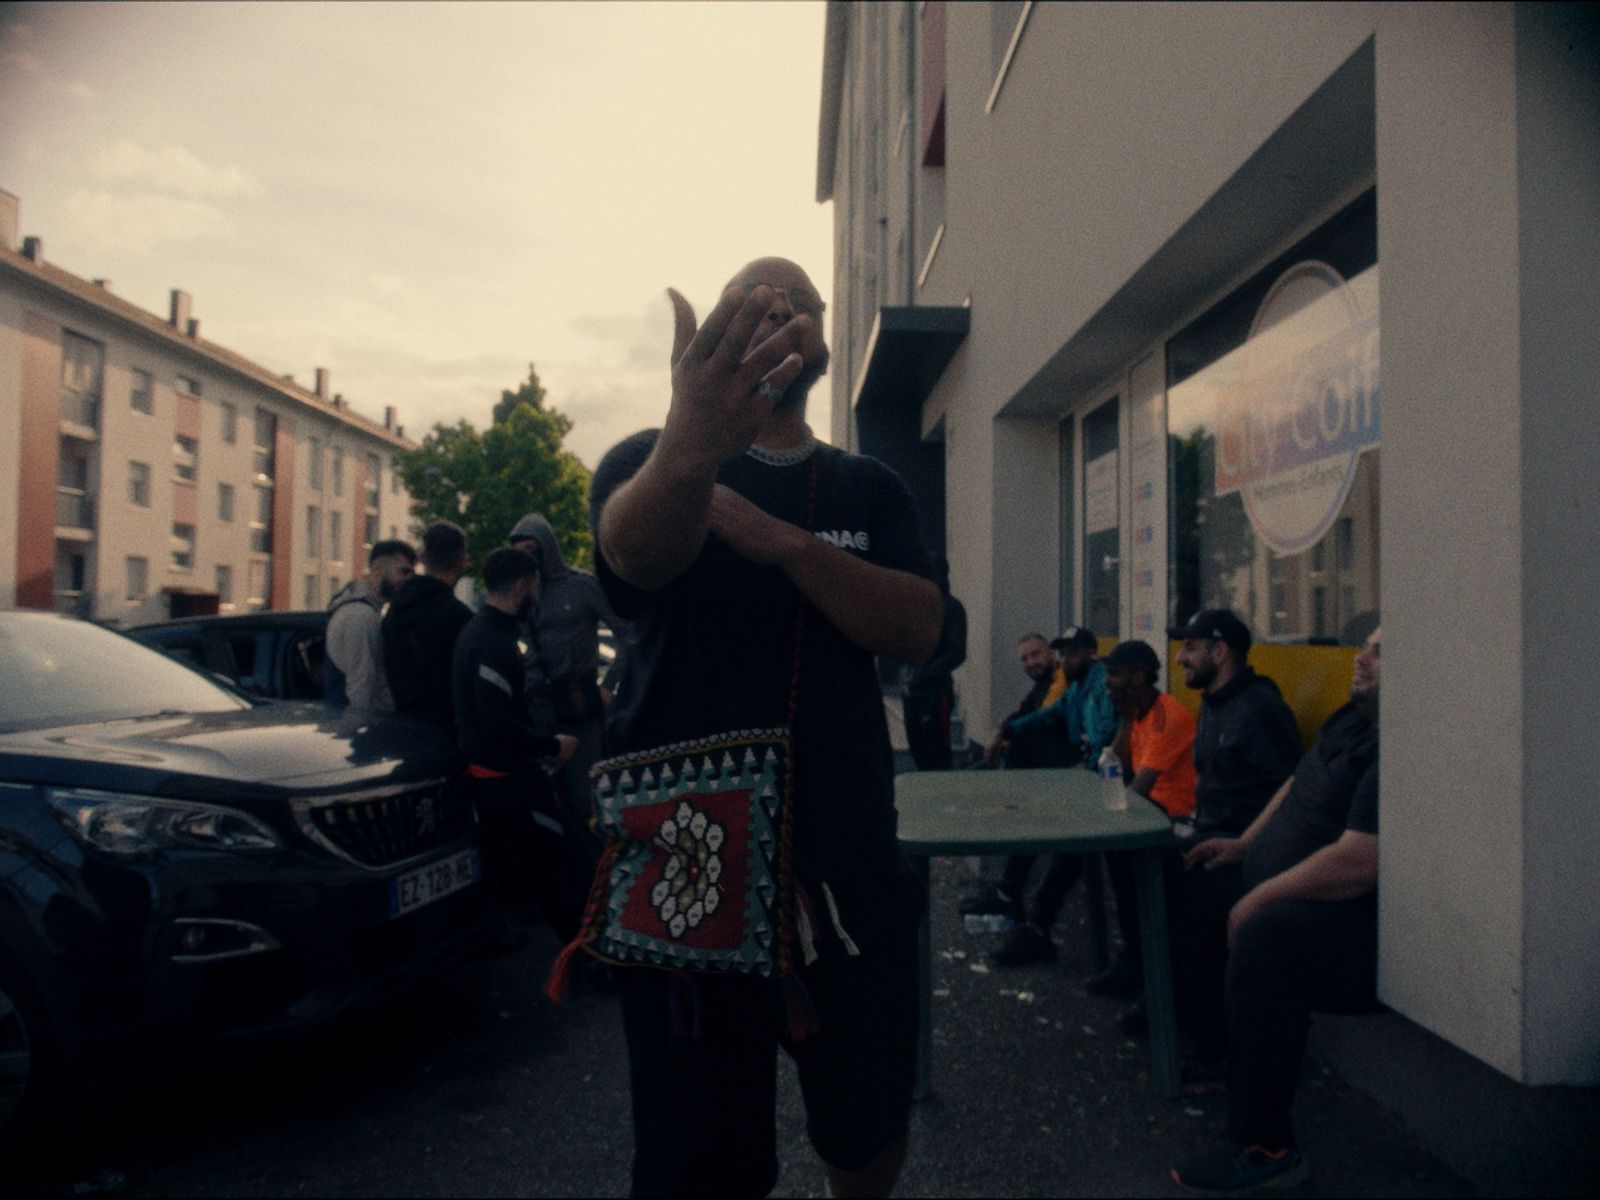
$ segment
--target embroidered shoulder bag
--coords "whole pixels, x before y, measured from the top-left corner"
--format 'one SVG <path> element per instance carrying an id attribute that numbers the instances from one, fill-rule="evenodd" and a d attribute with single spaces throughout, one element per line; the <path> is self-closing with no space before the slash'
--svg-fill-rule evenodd
<path id="1" fill-rule="evenodd" d="M 573 954 L 580 949 L 611 963 L 784 979 L 795 984 L 797 922 L 807 921 L 794 875 L 795 760 L 793 740 L 806 605 L 797 595 L 785 726 L 734 730 L 603 760 L 591 768 L 597 827 L 608 837 L 580 930 L 553 966 L 546 993 L 558 999 L 564 994 Z M 809 468 L 805 529 L 814 522 L 818 459 L 814 455 Z M 796 986 L 790 994 L 791 1026 L 806 1027 L 804 993 Z"/>

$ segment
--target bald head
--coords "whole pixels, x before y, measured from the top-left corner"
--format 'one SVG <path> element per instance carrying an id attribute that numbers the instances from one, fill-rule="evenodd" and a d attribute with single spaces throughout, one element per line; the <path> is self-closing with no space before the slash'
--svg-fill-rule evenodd
<path id="1" fill-rule="evenodd" d="M 827 370 L 830 356 L 823 334 L 822 322 L 826 305 L 806 272 L 797 264 L 785 258 L 771 256 L 758 258 L 745 265 L 728 282 L 748 292 L 759 284 L 766 284 L 777 293 L 771 307 L 752 338 L 752 348 L 779 330 L 792 316 L 805 315 L 812 324 L 798 347 L 804 363 L 800 374 L 778 402 L 776 408 L 802 408 L 810 389 Z"/>

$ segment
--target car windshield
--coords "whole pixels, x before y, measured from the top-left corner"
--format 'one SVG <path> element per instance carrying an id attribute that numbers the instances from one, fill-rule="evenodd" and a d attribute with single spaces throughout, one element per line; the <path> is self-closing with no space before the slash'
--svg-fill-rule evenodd
<path id="1" fill-rule="evenodd" d="M 162 654 L 121 635 L 88 622 L 42 613 L 2 612 L 0 624 L 0 729 L 105 721 L 158 715 L 233 711 L 251 707 L 250 702 Z"/>

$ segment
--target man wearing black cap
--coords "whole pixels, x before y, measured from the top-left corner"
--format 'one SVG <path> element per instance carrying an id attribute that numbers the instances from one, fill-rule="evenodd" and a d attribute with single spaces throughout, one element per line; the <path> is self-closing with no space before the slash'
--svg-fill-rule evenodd
<path id="1" fill-rule="evenodd" d="M 1167 630 L 1170 637 L 1184 644 L 1177 658 L 1188 686 L 1203 693 L 1194 745 L 1194 762 L 1197 774 L 1195 828 L 1197 834 L 1237 836 L 1252 822 L 1293 769 L 1302 748 L 1296 722 L 1273 679 L 1257 674 L 1247 661 L 1253 639 L 1247 626 L 1229 609 L 1211 609 L 1198 612 L 1186 623 Z"/>
<path id="2" fill-rule="evenodd" d="M 1246 830 L 1293 771 L 1302 749 L 1295 719 L 1271 678 L 1257 674 L 1247 662 L 1252 640 L 1248 627 L 1229 609 L 1207 609 L 1167 633 L 1184 644 L 1177 658 L 1189 686 L 1203 693 L 1194 744 L 1196 783 L 1195 838 L 1236 837 Z M 1190 1085 L 1197 1091 L 1221 1084 L 1225 1037 L 1223 974 L 1226 962 L 1225 915 L 1238 893 L 1237 864 L 1213 871 L 1168 871 L 1169 913 L 1180 1014 L 1198 1061 L 1189 1073 Z"/>
<path id="3" fill-rule="evenodd" d="M 1049 645 L 1059 653 L 1067 688 L 1055 704 L 1009 718 L 1002 729 L 1012 747 L 1007 766 L 1072 766 L 1082 762 L 1093 763 L 1115 733 L 1115 720 L 1106 686 L 1105 668 L 1094 659 L 1098 641 L 1088 628 L 1072 625 Z M 1012 913 L 1019 922 L 991 957 L 1000 966 L 1016 966 L 1055 959 L 1055 948 L 1049 932 L 1069 892 L 1081 873 L 1080 855 L 1055 855 L 1035 897 L 1032 920 L 1021 920 L 1022 897 L 1035 856 L 1020 855 L 1009 858 L 1002 882 L 962 905 L 963 913 Z M 1040 749 L 1053 746 L 1047 762 Z"/>

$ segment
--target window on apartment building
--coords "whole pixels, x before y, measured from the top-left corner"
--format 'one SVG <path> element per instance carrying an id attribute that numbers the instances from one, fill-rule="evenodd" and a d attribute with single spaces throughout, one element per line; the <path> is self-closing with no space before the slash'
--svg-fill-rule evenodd
<path id="1" fill-rule="evenodd" d="M 309 505 L 306 510 L 306 552 L 309 557 L 320 558 L 322 554 L 322 529 L 321 508 L 317 505 Z"/>
<path id="2" fill-rule="evenodd" d="M 401 484 L 400 473 L 396 470 L 392 469 L 390 475 L 390 485 L 391 495 L 398 495 L 400 492 Z"/>
<path id="3" fill-rule="evenodd" d="M 322 444 L 319 439 L 311 438 L 308 442 L 308 487 L 314 491 L 319 491 L 324 487 L 323 453 Z"/>
<path id="4" fill-rule="evenodd" d="M 90 615 L 85 593 L 87 589 L 87 559 L 84 553 L 68 550 L 58 545 L 56 557 L 53 600 L 56 611 L 86 617 Z"/>
<path id="5" fill-rule="evenodd" d="M 231 565 L 216 565 L 214 572 L 215 586 L 220 605 L 231 606 L 233 602 L 233 574 Z"/>
<path id="6" fill-rule="evenodd" d="M 277 420 L 274 414 L 264 409 L 256 409 L 254 425 L 254 449 L 253 468 L 258 480 L 271 481 L 275 476 L 275 442 L 277 426 Z"/>
<path id="7" fill-rule="evenodd" d="M 57 474 L 56 525 L 74 528 L 93 528 L 92 500 L 89 495 L 90 465 L 83 442 L 63 441 L 58 459 Z"/>
<path id="8" fill-rule="evenodd" d="M 304 608 L 317 608 L 321 606 L 319 590 L 319 576 L 315 574 L 307 574 L 304 578 Z"/>
<path id="9" fill-rule="evenodd" d="M 235 520 L 235 490 L 234 485 L 226 483 L 218 483 L 218 517 L 219 521 L 230 523 Z"/>
<path id="10" fill-rule="evenodd" d="M 174 438 L 173 449 L 174 475 L 176 479 L 191 482 L 197 480 L 199 444 L 196 439 L 179 435 Z"/>
<path id="11" fill-rule="evenodd" d="M 194 565 L 196 530 L 193 524 L 175 522 L 172 527 L 171 550 L 171 565 L 173 569 L 185 571 L 192 570 Z"/>
<path id="12" fill-rule="evenodd" d="M 125 599 L 134 602 L 144 600 L 148 594 L 148 560 L 141 556 L 127 556 L 125 560 Z"/>
<path id="13" fill-rule="evenodd" d="M 230 403 L 224 402 L 219 405 L 221 421 L 221 432 L 223 441 L 230 444 L 237 443 L 237 411 L 236 406 Z"/>
<path id="14" fill-rule="evenodd" d="M 255 559 L 249 563 L 247 575 L 247 606 L 253 610 L 259 610 L 266 606 L 270 590 L 271 576 L 271 565 L 268 559 Z"/>
<path id="15" fill-rule="evenodd" d="M 376 513 L 365 514 L 363 538 L 363 560 L 369 555 L 373 546 L 379 539 L 379 519 Z"/>
<path id="16" fill-rule="evenodd" d="M 151 470 L 148 464 L 131 460 L 128 465 L 128 500 L 130 504 L 141 507 L 149 507 L 151 503 Z"/>
<path id="17" fill-rule="evenodd" d="M 342 581 L 340 576 L 335 575 L 329 577 L 329 592 L 330 604 L 334 597 L 338 594 L 342 586 Z"/>
<path id="18" fill-rule="evenodd" d="M 180 394 L 198 397 L 201 393 L 201 384 L 196 378 L 178 373 L 175 377 L 175 389 Z"/>
<path id="19" fill-rule="evenodd" d="M 1169 475 L 1172 495 L 1171 582 L 1174 611 L 1183 616 L 1201 607 L 1231 607 L 1248 621 L 1260 642 L 1361 644 L 1377 620 L 1380 605 L 1379 540 L 1380 457 L 1379 304 L 1375 193 L 1369 191 L 1167 342 Z M 1296 672 L 1303 664 L 1273 658 L 1267 666 Z M 1343 683 L 1333 679 L 1325 690 L 1335 699 Z"/>
<path id="20" fill-rule="evenodd" d="M 146 414 L 153 414 L 153 377 L 150 372 L 134 368 L 131 372 L 130 406 L 133 410 Z"/>
<path id="21" fill-rule="evenodd" d="M 103 376 L 104 349 L 101 343 L 64 329 L 62 341 L 62 360 L 61 419 L 97 429 Z"/>
<path id="22" fill-rule="evenodd" d="M 367 470 L 367 486 L 366 507 L 374 509 L 379 506 L 381 486 L 381 461 L 376 454 L 368 454 L 366 458 Z"/>
<path id="23" fill-rule="evenodd" d="M 332 483 L 334 495 L 342 497 L 344 493 L 343 453 L 341 448 L 335 446 L 332 450 Z"/>
<path id="24" fill-rule="evenodd" d="M 343 551 L 344 547 L 342 523 L 342 513 L 338 511 L 332 511 L 329 515 L 329 543 L 328 557 L 333 561 L 343 561 Z"/>
<path id="25" fill-rule="evenodd" d="M 250 523 L 250 550 L 261 553 L 270 553 L 272 549 L 273 509 L 273 488 L 259 485 L 255 487 L 255 506 Z"/>

